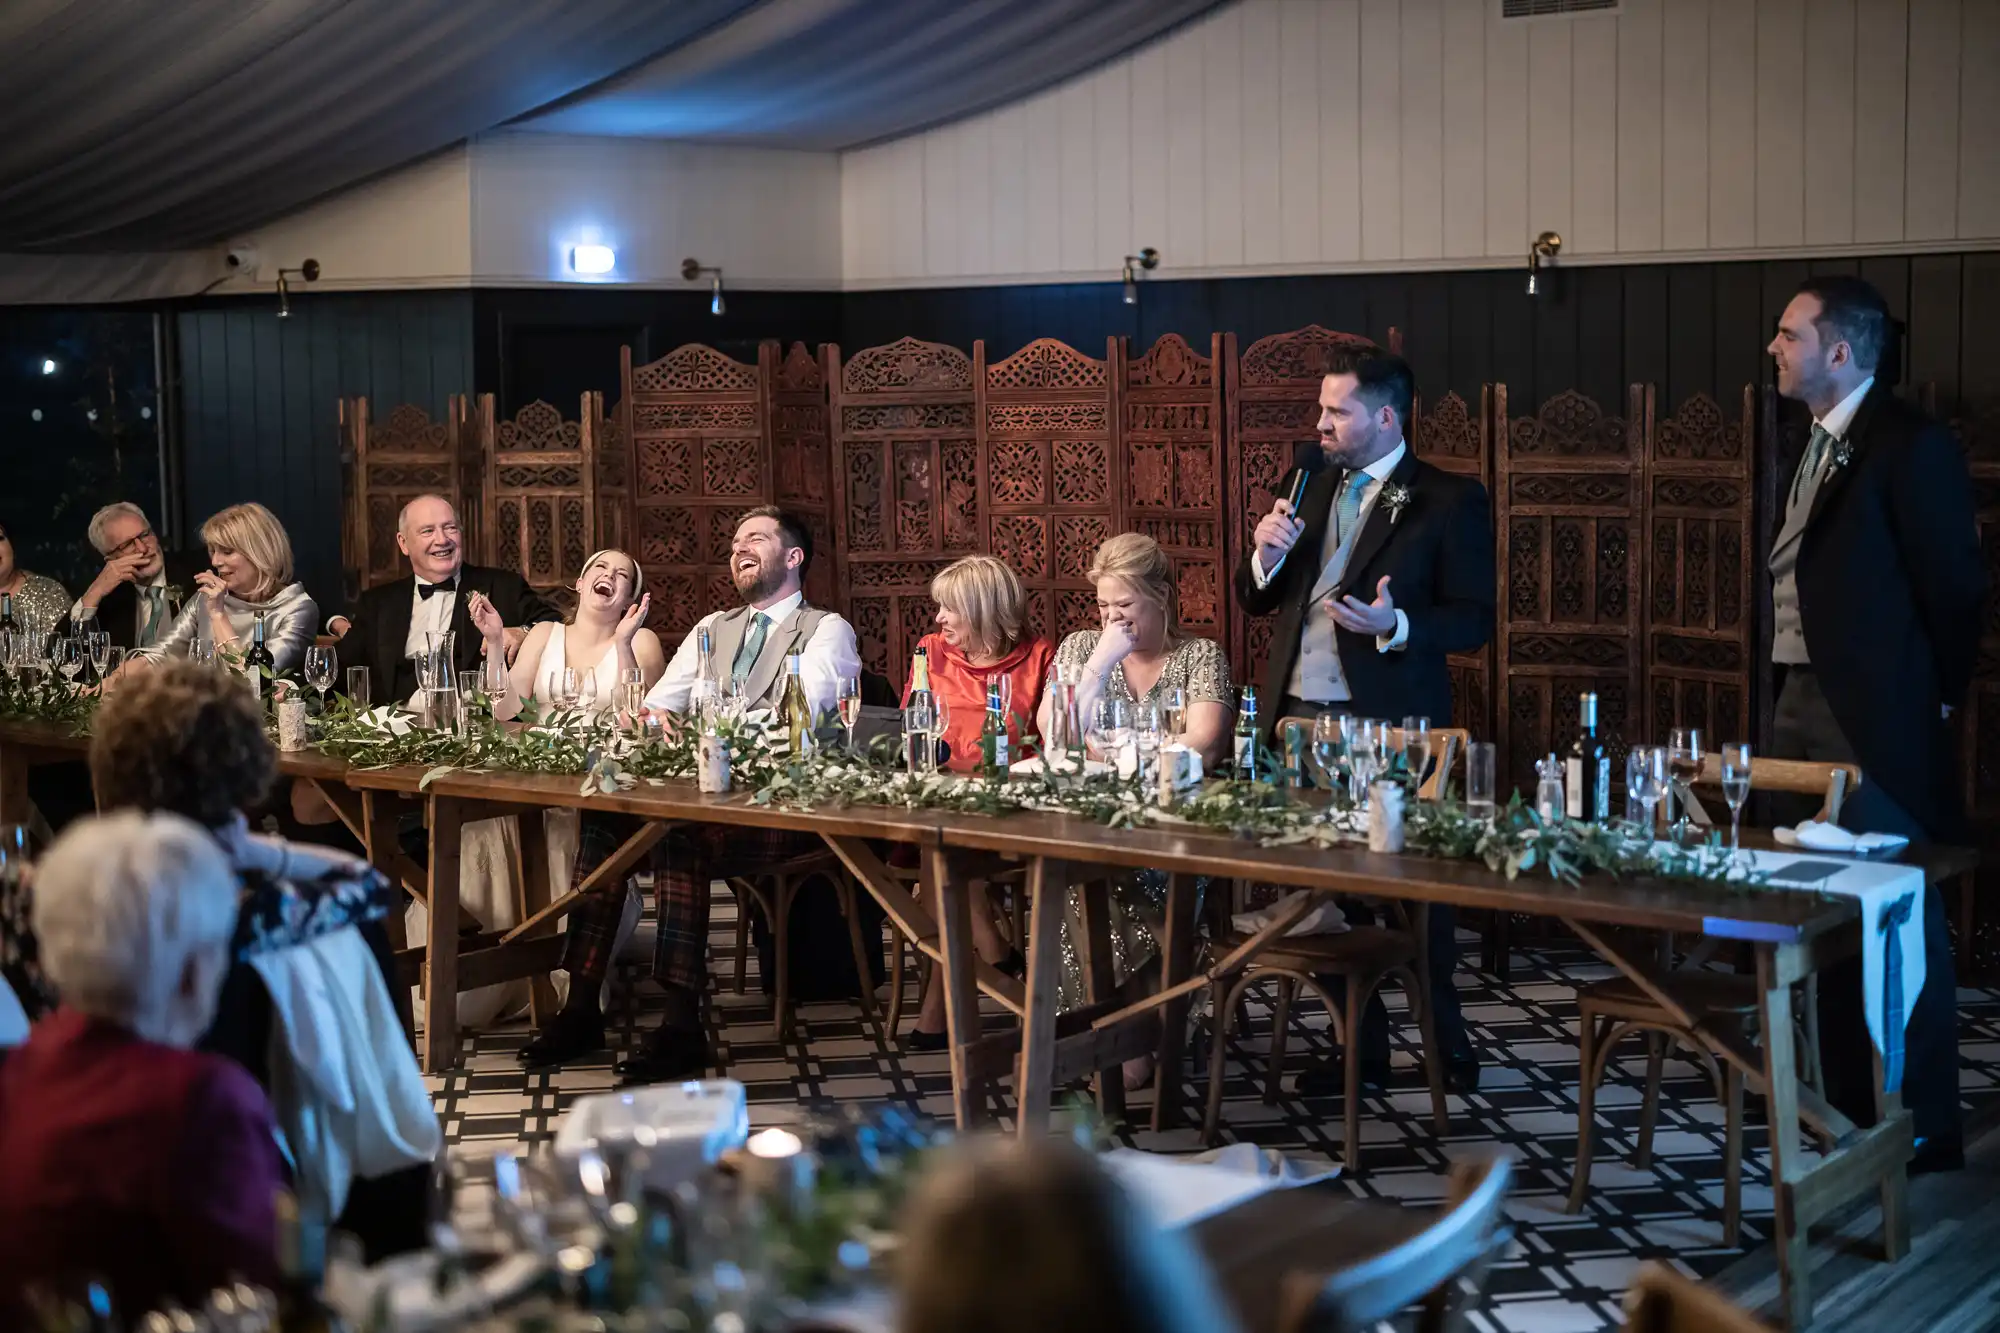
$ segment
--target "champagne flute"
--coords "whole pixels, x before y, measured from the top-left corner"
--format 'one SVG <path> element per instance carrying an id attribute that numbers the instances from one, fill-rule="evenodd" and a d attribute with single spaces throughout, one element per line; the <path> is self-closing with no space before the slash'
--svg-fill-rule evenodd
<path id="1" fill-rule="evenodd" d="M 86 649 L 97 681 L 101 683 L 105 678 L 111 645 L 109 633 L 99 630 L 93 630 L 85 636 Z"/>
<path id="2" fill-rule="evenodd" d="M 573 710 L 577 705 L 581 690 L 581 674 L 574 668 L 564 668 L 557 672 L 551 672 L 548 684 L 548 696 L 559 709 Z"/>
<path id="3" fill-rule="evenodd" d="M 369 709 L 371 701 L 370 670 L 366 665 L 348 667 L 346 674 L 346 692 L 352 707 L 357 713 L 365 713 Z"/>
<path id="4" fill-rule="evenodd" d="M 594 669 L 584 671 L 578 683 L 576 702 L 584 711 L 591 711 L 595 709 L 599 695 L 599 688 Z"/>
<path id="5" fill-rule="evenodd" d="M 304 659 L 304 674 L 309 685 L 315 689 L 319 696 L 320 710 L 323 714 L 326 706 L 326 692 L 335 682 L 337 670 L 337 656 L 333 647 L 314 645 L 307 649 Z"/>
<path id="6" fill-rule="evenodd" d="M 1636 793 L 1642 809 L 1643 826 L 1648 837 L 1652 838 L 1655 828 L 1655 808 L 1668 788 L 1668 751 L 1662 747 L 1635 747 L 1633 753 L 1638 756 L 1636 765 L 1628 759 L 1628 779 L 1635 779 Z"/>
<path id="7" fill-rule="evenodd" d="M 1350 779 L 1355 802 L 1364 808 L 1369 804 L 1370 796 L 1369 789 L 1380 770 L 1378 745 L 1386 745 L 1386 741 L 1378 737 L 1378 729 L 1383 725 L 1373 720 L 1361 719 L 1354 723 L 1354 740 L 1349 752 Z"/>
<path id="8" fill-rule="evenodd" d="M 1417 716 L 1406 716 L 1403 720 L 1402 738 L 1405 761 L 1413 787 L 1420 789 L 1433 752 L 1430 718 Z"/>
<path id="9" fill-rule="evenodd" d="M 1157 703 L 1150 699 L 1140 701 L 1132 708 L 1130 732 L 1138 755 L 1138 776 L 1142 783 L 1149 780 L 1148 774 L 1154 770 L 1162 740 L 1163 714 Z"/>
<path id="10" fill-rule="evenodd" d="M 1163 722 L 1163 733 L 1168 743 L 1181 743 L 1186 734 L 1186 693 L 1184 687 L 1177 685 L 1166 685 L 1160 689 L 1159 696 L 1164 715 Z"/>
<path id="11" fill-rule="evenodd" d="M 1703 756 L 1700 731 L 1695 728 L 1670 728 L 1668 749 L 1670 782 L 1666 792 L 1671 828 L 1676 837 L 1684 836 L 1691 822 L 1684 802 L 1679 800 L 1677 793 L 1680 788 L 1693 782 L 1698 775 Z"/>
<path id="12" fill-rule="evenodd" d="M 1721 786 L 1732 815 L 1731 844 L 1732 851 L 1740 850 L 1740 816 L 1751 787 L 1752 749 L 1748 743 L 1737 742 L 1723 745 L 1721 756 Z"/>
<path id="13" fill-rule="evenodd" d="M 856 751 L 855 730 L 861 715 L 862 701 L 859 676 L 844 675 L 839 678 L 837 685 L 837 705 L 839 716 L 847 735 L 847 749 L 851 758 Z"/>

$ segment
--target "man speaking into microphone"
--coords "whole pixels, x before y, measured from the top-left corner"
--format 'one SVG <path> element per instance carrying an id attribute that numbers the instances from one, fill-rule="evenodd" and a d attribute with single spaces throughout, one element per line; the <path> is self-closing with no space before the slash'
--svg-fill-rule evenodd
<path id="1" fill-rule="evenodd" d="M 1372 349 L 1336 356 L 1322 378 L 1318 430 L 1324 465 L 1310 476 L 1296 505 L 1282 496 L 1257 524 L 1252 552 L 1236 573 L 1236 594 L 1250 614 L 1279 613 L 1262 678 L 1261 743 L 1270 746 L 1278 719 L 1333 710 L 1400 724 L 1405 716 L 1424 716 L 1440 726 L 1452 721 L 1447 653 L 1475 651 L 1491 637 L 1495 600 L 1494 553 L 1488 495 L 1477 480 L 1447 473 L 1417 459 L 1406 438 L 1415 389 L 1413 372 L 1403 358 Z M 1431 975 L 1441 1041 L 1453 1083 L 1477 1085 L 1477 1066 L 1464 1033 L 1452 980 L 1456 957 L 1451 908 L 1431 909 Z M 1371 1000 L 1361 1036 L 1364 1082 L 1378 1083 L 1388 1064 L 1386 1015 L 1378 998 Z"/>

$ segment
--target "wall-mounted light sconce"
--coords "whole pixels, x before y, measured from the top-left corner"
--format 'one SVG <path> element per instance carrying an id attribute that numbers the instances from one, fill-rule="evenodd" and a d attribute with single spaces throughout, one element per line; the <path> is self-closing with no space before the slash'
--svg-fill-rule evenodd
<path id="1" fill-rule="evenodd" d="M 713 316 L 722 316 L 726 309 L 723 290 L 723 274 L 719 266 L 703 266 L 695 258 L 687 258 L 682 262 L 681 273 L 685 281 L 696 281 L 704 273 L 712 275 L 710 311 Z"/>
<path id="2" fill-rule="evenodd" d="M 280 268 L 276 283 L 279 305 L 277 318 L 289 318 L 291 314 L 288 277 L 295 275 L 307 283 L 315 282 L 321 274 L 321 267 L 317 259 L 307 258 L 298 268 Z"/>
<path id="3" fill-rule="evenodd" d="M 606 274 L 614 269 L 616 261 L 615 251 L 611 246 L 600 244 L 579 244 L 570 249 L 569 260 L 571 271 L 579 275 L 590 276 Z"/>
<path id="4" fill-rule="evenodd" d="M 1562 245 L 1561 237 L 1553 231 L 1544 231 L 1533 242 L 1528 259 L 1527 294 L 1531 297 L 1538 295 L 1540 270 L 1544 261 L 1553 263 Z"/>
<path id="5" fill-rule="evenodd" d="M 1139 296 L 1136 270 L 1152 271 L 1156 269 L 1160 261 L 1159 253 L 1155 248 L 1145 247 L 1138 254 L 1125 256 L 1122 269 L 1123 303 L 1129 305 L 1137 305 Z"/>

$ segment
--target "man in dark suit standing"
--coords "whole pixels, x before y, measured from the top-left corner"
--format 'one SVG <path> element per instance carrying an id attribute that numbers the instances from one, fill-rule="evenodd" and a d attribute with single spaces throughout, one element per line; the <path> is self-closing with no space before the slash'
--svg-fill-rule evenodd
<path id="1" fill-rule="evenodd" d="M 1279 717 L 1333 710 L 1398 722 L 1410 714 L 1448 723 L 1452 699 L 1445 654 L 1477 650 L 1491 635 L 1495 597 L 1493 542 L 1488 497 L 1479 482 L 1442 471 L 1418 460 L 1405 438 L 1415 390 L 1412 369 L 1400 357 L 1370 350 L 1336 358 L 1321 381 L 1319 435 L 1326 466 L 1311 476 L 1296 514 L 1283 497 L 1257 525 L 1254 551 L 1236 573 L 1236 593 L 1250 614 L 1279 613 L 1264 672 L 1260 739 L 1268 745 Z M 1476 1087 L 1479 1069 L 1463 1024 L 1453 979 L 1457 956 L 1454 909 L 1435 905 L 1429 914 L 1431 992 L 1449 1077 L 1460 1087 Z M 1379 997 L 1371 999 L 1359 1038 L 1363 1082 L 1378 1085 L 1387 1077 L 1387 1016 Z M 1308 1094 L 1342 1088 L 1339 1068 L 1310 1071 L 1299 1085 Z"/>
<path id="2" fill-rule="evenodd" d="M 93 618 L 114 645 L 134 651 L 152 647 L 166 636 L 187 598 L 195 593 L 194 574 L 209 567 L 207 557 L 165 552 L 145 513 L 136 505 L 122 501 L 105 506 L 92 517 L 87 530 L 89 540 L 106 563 L 69 611 L 72 626 Z"/>
<path id="3" fill-rule="evenodd" d="M 525 635 L 522 626 L 557 618 L 556 612 L 518 573 L 464 564 L 464 541 L 453 505 L 441 496 L 425 495 L 408 502 L 398 519 L 397 545 L 410 562 L 413 575 L 366 590 L 347 615 L 331 617 L 326 629 L 340 640 L 340 653 L 345 664 L 369 666 L 372 701 L 378 705 L 409 700 L 418 688 L 413 657 L 425 650 L 428 635 L 453 630 L 455 671 L 477 668 L 484 640 L 470 620 L 468 601 L 473 594 L 483 595 L 498 611 L 506 627 L 510 660 Z"/>
<path id="4" fill-rule="evenodd" d="M 1917 841 L 1963 841 L 1966 832 L 1951 718 L 1963 704 L 1974 668 L 1986 585 L 1967 466 L 1951 433 L 1875 379 L 1889 336 L 1889 315 L 1879 292 L 1856 277 L 1826 276 L 1806 280 L 1785 309 L 1771 345 L 1779 393 L 1807 405 L 1815 420 L 1804 454 L 1792 470 L 1770 561 L 1773 584 L 1773 658 L 1780 681 L 1774 712 L 1774 751 L 1780 757 L 1859 762 L 1863 781 L 1841 811 L 1849 828 L 1900 834 Z M 1906 1027 L 1903 1093 L 1916 1125 L 1918 1170 L 1955 1169 L 1963 1160 L 1958 1106 L 1955 971 L 1941 895 L 1931 885 L 1922 903 L 1927 978 Z M 1863 1022 L 1860 959 L 1827 970 L 1819 991 L 1828 1100 L 1862 1125 L 1875 1120 L 1871 1047 Z"/>

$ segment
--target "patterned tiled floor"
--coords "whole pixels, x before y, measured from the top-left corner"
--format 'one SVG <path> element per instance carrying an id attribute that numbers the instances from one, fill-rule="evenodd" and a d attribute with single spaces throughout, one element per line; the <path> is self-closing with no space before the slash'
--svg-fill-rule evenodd
<path id="1" fill-rule="evenodd" d="M 1626 1162 L 1636 1122 L 1644 1045 L 1632 1038 L 1599 1096 L 1599 1148 L 1587 1209 L 1574 1217 L 1564 1212 L 1575 1145 L 1577 1056 L 1574 985 L 1608 974 L 1606 966 L 1577 950 L 1517 951 L 1510 984 L 1462 968 L 1459 980 L 1465 1015 L 1485 1064 L 1480 1092 L 1451 1098 L 1452 1133 L 1441 1140 L 1432 1132 L 1426 1091 L 1409 1044 L 1398 1045 L 1391 1087 L 1364 1100 L 1362 1171 L 1345 1182 L 1360 1195 L 1424 1204 L 1441 1197 L 1452 1158 L 1504 1146 L 1518 1166 L 1509 1210 L 1518 1236 L 1514 1253 L 1491 1273 L 1485 1304 L 1471 1318 L 1481 1333 L 1565 1333 L 1619 1326 L 1621 1291 L 1640 1262 L 1662 1258 L 1707 1277 L 1743 1253 L 1720 1243 L 1722 1116 L 1704 1077 L 1692 1063 L 1669 1058 L 1652 1168 L 1638 1171 Z M 735 902 L 719 893 L 712 923 L 714 1041 L 730 1075 L 747 1085 L 753 1124 L 781 1123 L 804 1109 L 849 1101 L 897 1101 L 943 1120 L 951 1115 L 946 1055 L 906 1053 L 853 1003 L 800 1006 L 789 1041 L 777 1041 L 752 957 L 748 994 L 730 993 Z M 640 983 L 633 1004 L 614 994 L 615 1054 L 549 1074 L 525 1075 L 513 1058 L 526 1024 L 509 1024 L 469 1038 L 463 1070 L 429 1082 L 459 1169 L 462 1204 L 479 1210 L 481 1160 L 501 1150 L 548 1140 L 571 1100 L 613 1086 L 610 1064 L 651 1024 L 647 984 Z M 1340 1100 L 1295 1096 L 1290 1077 L 1276 1105 L 1262 1102 L 1262 1053 L 1268 1045 L 1271 1016 L 1263 997 L 1252 997 L 1252 1021 L 1230 1061 L 1223 1116 L 1224 1134 L 1311 1160 L 1339 1159 Z M 1961 1084 L 1968 1113 L 2000 1101 L 2000 991 L 1964 990 L 1961 994 Z M 1751 1126 L 1746 1142 L 1744 1250 L 1767 1239 L 1771 1203 L 1760 1127 Z M 1295 1005 L 1289 1064 L 1331 1049 L 1326 1015 L 1315 1003 Z M 1198 1131 L 1132 1132 L 1133 1145 L 1159 1151 L 1195 1151 Z M 1185 1097 L 1197 1116 L 1205 1094 L 1206 1060 L 1192 1059 Z M 1143 1093 L 1128 1111 L 1135 1124 L 1145 1121 Z M 638 972 L 628 966 L 617 985 L 630 986 Z"/>

